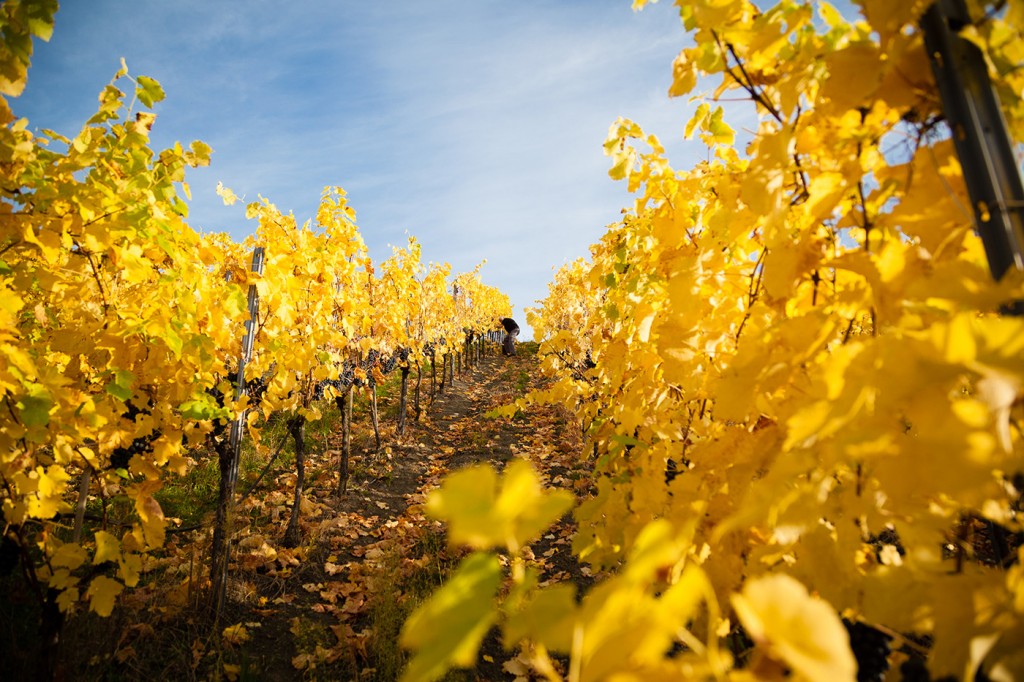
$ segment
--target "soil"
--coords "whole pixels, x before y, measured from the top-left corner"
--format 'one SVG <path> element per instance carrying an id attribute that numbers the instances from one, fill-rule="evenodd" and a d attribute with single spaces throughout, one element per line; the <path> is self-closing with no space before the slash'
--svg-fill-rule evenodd
<path id="1" fill-rule="evenodd" d="M 430 374 L 424 373 L 420 398 L 425 409 L 418 422 L 410 417 L 404 438 L 395 434 L 398 395 L 380 399 L 383 445 L 376 453 L 370 421 L 354 426 L 352 473 L 345 496 L 336 496 L 341 434 L 329 434 L 310 456 L 302 513 L 303 544 L 289 550 L 280 541 L 290 512 L 295 474 L 282 467 L 239 506 L 227 602 L 216 624 L 206 609 L 201 566 L 208 550 L 208 531 L 169 536 L 167 555 L 150 568 L 145 586 L 126 591 L 110 619 L 79 613 L 66 626 L 58 677 L 65 679 L 258 679 L 262 680 L 341 679 L 389 680 L 399 676 L 405 656 L 395 644 L 403 618 L 453 571 L 463 553 L 446 545 L 443 525 L 426 517 L 421 506 L 446 473 L 483 461 L 501 469 L 513 456 L 530 460 L 548 485 L 572 490 L 587 481 L 578 425 L 557 408 L 531 408 L 508 419 L 484 416 L 543 384 L 529 345 L 522 344 L 519 356 L 503 357 L 493 347 L 471 367 L 465 364 L 453 383 L 429 400 Z M 527 551 L 543 582 L 571 580 L 585 591 L 593 580 L 570 552 L 573 523 L 568 514 Z M 474 669 L 449 673 L 448 679 L 480 680 L 529 679 L 514 675 L 516 651 L 505 651 L 497 628 L 486 636 Z"/>

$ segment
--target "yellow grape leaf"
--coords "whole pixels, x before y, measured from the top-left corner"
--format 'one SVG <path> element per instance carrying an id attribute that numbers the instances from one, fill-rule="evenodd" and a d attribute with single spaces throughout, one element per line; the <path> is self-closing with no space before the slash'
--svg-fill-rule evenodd
<path id="1" fill-rule="evenodd" d="M 827 26 L 832 27 L 842 26 L 846 23 L 838 10 L 830 4 L 823 0 L 819 0 L 817 8 L 819 14 Z"/>
<path id="2" fill-rule="evenodd" d="M 243 623 L 239 623 L 225 628 L 222 633 L 222 640 L 230 644 L 236 645 L 244 643 L 250 639 L 250 635 Z"/>
<path id="3" fill-rule="evenodd" d="M 57 568 L 46 580 L 46 584 L 51 588 L 59 590 L 63 590 L 78 584 L 79 579 L 71 574 L 70 570 L 66 568 Z M 45 578 L 45 568 L 43 574 Z"/>
<path id="4" fill-rule="evenodd" d="M 135 499 L 135 509 L 139 516 L 145 541 L 149 547 L 161 547 L 165 538 L 166 521 L 162 510 L 157 500 L 147 492 L 143 492 Z"/>
<path id="5" fill-rule="evenodd" d="M 466 558 L 449 580 L 410 616 L 404 624 L 400 638 L 400 645 L 416 651 L 401 679 L 407 682 L 438 679 L 451 664 L 466 667 L 472 665 L 481 641 L 495 619 L 494 597 L 499 586 L 501 571 L 497 556 L 485 553 L 475 553 Z"/>
<path id="6" fill-rule="evenodd" d="M 38 518 L 50 518 L 59 512 L 67 511 L 70 507 L 62 498 L 66 482 L 70 480 L 70 476 L 60 465 L 52 464 L 44 471 L 41 466 L 35 469 L 38 476 L 37 493 L 38 499 L 34 501 L 30 508 L 32 515 Z"/>
<path id="7" fill-rule="evenodd" d="M 576 612 L 575 586 L 571 584 L 555 584 L 532 595 L 518 611 L 509 615 L 503 629 L 503 640 L 509 647 L 526 638 L 543 645 L 550 650 L 563 653 L 569 653 L 572 645 L 572 638 Z"/>
<path id="8" fill-rule="evenodd" d="M 933 588 L 935 594 L 933 610 L 934 624 L 933 634 L 935 643 L 929 659 L 929 670 L 935 679 L 952 676 L 958 679 L 973 680 L 978 669 L 999 636 L 1000 627 L 993 622 L 995 615 L 1001 611 L 1006 599 L 1005 584 L 1002 576 L 998 573 L 969 569 L 962 574 L 936 577 Z"/>
<path id="9" fill-rule="evenodd" d="M 52 264 L 58 263 L 63 252 L 62 235 L 59 230 L 42 229 L 38 235 L 38 244 L 47 263 Z"/>
<path id="10" fill-rule="evenodd" d="M 44 426 L 48 424 L 50 419 L 50 413 L 54 405 L 50 392 L 39 384 L 31 383 L 26 385 L 26 393 L 19 397 L 16 404 L 21 422 L 27 426 Z"/>
<path id="11" fill-rule="evenodd" d="M 613 163 L 612 167 L 608 172 L 609 176 L 615 180 L 621 180 L 627 178 L 632 171 L 636 157 L 636 149 L 626 146 L 618 152 L 613 155 Z"/>
<path id="12" fill-rule="evenodd" d="M 684 570 L 678 581 L 674 583 L 662 594 L 658 604 L 659 612 L 664 615 L 667 621 L 682 623 L 691 620 L 702 600 L 706 598 L 714 599 L 714 593 L 703 571 L 692 562 Z"/>
<path id="13" fill-rule="evenodd" d="M 709 146 L 717 144 L 730 145 L 734 142 L 735 136 L 735 131 L 723 119 L 724 111 L 722 107 L 718 106 L 714 110 L 700 125 L 702 132 L 701 137 L 702 141 Z"/>
<path id="14" fill-rule="evenodd" d="M 114 247 L 110 253 L 116 258 L 115 263 L 125 281 L 131 284 L 140 284 L 149 280 L 154 271 L 151 262 L 143 256 L 141 248 L 135 244 L 130 244 L 123 247 Z"/>
<path id="15" fill-rule="evenodd" d="M 932 341 L 944 357 L 947 362 L 968 364 L 975 360 L 977 352 L 977 346 L 972 321 L 973 315 L 966 313 L 954 316 L 947 324 L 935 324 L 930 329 Z"/>
<path id="16" fill-rule="evenodd" d="M 137 554 L 125 554 L 118 560 L 119 568 L 118 574 L 128 587 L 134 587 L 138 582 L 142 569 L 142 562 L 141 557 Z M 134 536 L 130 533 L 125 533 L 125 540 L 134 540 Z"/>
<path id="17" fill-rule="evenodd" d="M 865 16 L 873 29 L 879 33 L 883 43 L 888 42 L 891 36 L 896 35 L 906 24 L 917 23 L 923 11 L 931 3 L 926 0 L 905 0 L 901 2 L 892 2 L 888 0 L 858 0 L 858 4 L 862 7 Z"/>
<path id="18" fill-rule="evenodd" d="M 185 156 L 188 161 L 195 166 L 208 166 L 210 163 L 210 157 L 213 151 L 207 144 L 199 140 L 196 140 L 191 143 L 189 151 Z"/>
<path id="19" fill-rule="evenodd" d="M 799 678 L 810 681 L 825 680 L 854 682 L 858 665 L 850 650 L 847 632 L 835 611 L 828 603 L 818 598 L 810 596 L 802 583 L 785 574 L 774 574 L 749 580 L 745 583 L 741 594 L 732 594 L 732 603 L 741 622 L 757 645 L 764 648 L 768 655 L 788 665 Z"/>
<path id="20" fill-rule="evenodd" d="M 822 90 L 822 95 L 831 99 L 834 106 L 840 110 L 852 109 L 861 105 L 874 93 L 881 81 L 881 71 L 877 66 L 879 59 L 879 50 L 875 45 L 867 43 L 858 43 L 826 56 L 825 61 L 830 74 Z"/>
<path id="21" fill-rule="evenodd" d="M 216 189 L 216 193 L 221 197 L 225 205 L 232 205 L 240 199 L 231 189 L 224 186 L 222 182 L 218 181 Z"/>
<path id="22" fill-rule="evenodd" d="M 498 512 L 507 517 L 515 518 L 513 534 L 520 546 L 526 544 L 537 536 L 573 506 L 574 498 L 571 493 L 563 490 L 544 491 L 540 479 L 530 464 L 524 460 L 517 459 L 507 464 L 504 474 L 504 484 L 496 504 Z"/>
<path id="23" fill-rule="evenodd" d="M 62 613 L 69 613 L 77 602 L 80 595 L 78 588 L 72 587 L 61 591 L 57 598 L 57 603 L 59 608 Z"/>
<path id="24" fill-rule="evenodd" d="M 698 70 L 696 61 L 690 57 L 690 49 L 685 49 L 675 59 L 673 63 L 673 82 L 668 93 L 670 97 L 676 97 L 684 95 L 690 92 L 696 87 L 698 76 Z"/>
<path id="25" fill-rule="evenodd" d="M 785 299 L 789 297 L 797 282 L 801 257 L 797 245 L 787 245 L 782 248 L 774 248 L 769 250 L 766 256 L 764 266 L 764 280 L 765 290 L 770 297 L 778 299 Z"/>
<path id="26" fill-rule="evenodd" d="M 120 543 L 118 539 L 110 533 L 101 530 L 95 533 L 96 550 L 93 560 L 93 566 L 107 561 L 118 561 L 120 558 Z"/>
<path id="27" fill-rule="evenodd" d="M 37 376 L 37 371 L 31 358 L 22 350 L 11 345 L 0 346 L 0 350 L 6 358 L 10 368 L 14 368 L 24 377 Z M 4 291 L 2 296 L 0 296 L 0 310 L 11 313 L 11 317 L 21 309 L 21 300 L 13 297 L 9 300 L 5 300 L 10 295 L 10 291 Z"/>
<path id="28" fill-rule="evenodd" d="M 570 493 L 560 490 L 545 492 L 537 475 L 527 461 L 515 459 L 507 464 L 502 481 L 490 465 L 479 465 L 461 470 L 447 477 L 439 490 L 432 492 L 427 501 L 427 514 L 449 523 L 449 541 L 453 544 L 464 544 L 476 549 L 508 546 L 512 551 L 516 551 L 533 539 L 570 508 L 574 499 Z"/>
<path id="29" fill-rule="evenodd" d="M 146 76 L 138 76 L 137 81 L 136 96 L 147 108 L 152 108 L 153 104 L 161 101 L 165 98 L 165 94 L 161 86 L 156 80 Z"/>
<path id="30" fill-rule="evenodd" d="M 710 106 L 706 103 L 701 103 L 694 114 L 686 125 L 684 132 L 684 139 L 691 139 L 695 129 L 699 128 L 703 129 L 707 124 L 710 113 Z"/>
<path id="31" fill-rule="evenodd" d="M 830 216 L 837 206 L 847 190 L 845 176 L 838 172 L 824 172 L 817 175 L 812 179 L 808 188 L 808 199 L 805 205 L 809 215 L 813 220 L 818 221 Z"/>
<path id="32" fill-rule="evenodd" d="M 81 545 L 73 543 L 67 543 L 58 548 L 49 561 L 53 567 L 62 567 L 74 570 L 83 564 L 87 558 L 87 552 Z"/>
<path id="33" fill-rule="evenodd" d="M 626 568 L 622 575 L 624 579 L 641 583 L 648 583 L 654 581 L 658 575 L 670 576 L 675 568 L 684 558 L 687 545 L 675 531 L 671 523 L 664 519 L 658 519 L 646 525 L 634 541 Z"/>
<path id="34" fill-rule="evenodd" d="M 484 415 L 487 419 L 510 418 L 522 409 L 521 408 L 520 401 L 516 401 L 515 403 L 507 404 L 489 411 Z"/>
<path id="35" fill-rule="evenodd" d="M 581 679 L 605 679 L 617 672 L 636 671 L 638 666 L 657 665 L 682 629 L 693 619 L 701 602 L 714 594 L 700 567 L 689 565 L 678 575 L 689 544 L 684 536 L 676 533 L 669 521 L 657 520 L 647 525 L 640 533 L 621 574 L 600 584 L 584 598 L 577 621 L 583 632 L 580 655 L 583 671 Z"/>
<path id="36" fill-rule="evenodd" d="M 123 591 L 124 587 L 120 582 L 101 575 L 93 579 L 86 593 L 90 600 L 90 608 L 100 616 L 106 617 L 111 614 L 116 597 Z"/>
<path id="37" fill-rule="evenodd" d="M 613 164 L 608 173 L 612 179 L 619 180 L 627 178 L 633 171 L 637 155 L 636 149 L 626 144 L 627 138 L 639 138 L 643 136 L 643 130 L 631 120 L 619 117 L 610 127 L 608 136 L 604 143 L 604 152 L 606 156 L 612 157 Z"/>
<path id="38" fill-rule="evenodd" d="M 715 397 L 715 415 L 723 420 L 744 421 L 754 406 L 754 402 L 760 390 L 758 384 L 758 374 L 746 367 L 738 368 L 730 367 L 725 370 L 718 382 Z"/>
<path id="39" fill-rule="evenodd" d="M 1019 374 L 1021 370 L 1020 359 L 1024 353 L 1024 319 L 1017 317 L 988 317 L 984 318 L 975 318 L 971 321 L 977 346 L 977 361 L 988 368 Z"/>

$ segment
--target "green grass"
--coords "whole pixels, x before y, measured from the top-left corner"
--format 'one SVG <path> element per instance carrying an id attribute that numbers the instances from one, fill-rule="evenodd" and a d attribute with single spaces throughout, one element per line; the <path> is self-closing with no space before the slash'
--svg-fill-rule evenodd
<path id="1" fill-rule="evenodd" d="M 208 515 L 214 511 L 217 500 L 220 480 L 219 465 L 216 453 L 206 444 L 190 453 L 196 462 L 184 476 L 168 476 L 164 486 L 155 496 L 166 516 L 181 519 L 183 526 L 189 527 L 202 524 Z M 288 431 L 288 418 L 282 414 L 276 414 L 256 425 L 260 431 L 263 453 L 258 452 L 251 437 L 242 437 L 236 494 L 245 494 L 266 467 L 269 459 L 283 441 L 283 445 L 273 465 L 273 469 L 261 483 L 265 487 L 275 471 L 290 471 L 294 466 L 294 443 Z M 341 429 L 340 413 L 333 400 L 324 400 L 319 405 L 322 415 L 322 419 L 306 424 L 306 450 L 311 454 L 321 453 L 326 449 L 330 436 Z"/>
<path id="2" fill-rule="evenodd" d="M 183 527 L 202 526 L 216 508 L 220 478 L 217 456 L 207 444 L 193 450 L 191 454 L 196 463 L 182 476 L 167 476 L 163 488 L 154 495 L 167 517 L 180 519 Z M 287 428 L 287 415 L 275 414 L 256 425 L 261 432 L 264 453 L 259 453 L 250 437 L 243 437 L 236 494 L 245 494 L 264 470 L 272 453 L 285 441 L 271 470 L 260 484 L 261 489 L 268 486 L 275 473 L 294 469 L 294 445 Z M 306 424 L 307 452 L 315 456 L 325 451 L 333 435 L 341 433 L 342 418 L 334 399 L 320 401 L 321 419 Z M 401 375 L 397 370 L 387 375 L 385 382 L 377 386 L 380 423 L 392 423 L 397 420 Z M 118 495 L 106 500 L 106 518 L 118 523 L 129 522 L 134 512 L 134 505 L 125 495 Z M 353 398 L 353 423 L 369 428 L 370 420 L 370 401 L 367 391 L 356 389 Z M 103 515 L 103 501 L 93 500 L 88 511 L 96 517 Z M 310 484 L 326 472 L 310 469 L 306 471 Z M 365 463 L 357 466 L 352 475 L 358 476 L 362 467 L 364 475 L 372 475 Z M 415 377 L 414 372 L 410 378 L 410 401 Z"/>
<path id="3" fill-rule="evenodd" d="M 523 355 L 532 356 L 537 355 L 539 348 L 539 343 L 532 341 L 526 341 L 517 344 L 517 352 Z"/>
<path id="4" fill-rule="evenodd" d="M 398 550 L 386 556 L 371 587 L 373 597 L 368 613 L 373 633 L 369 647 L 370 660 L 368 665 L 376 671 L 372 679 L 383 681 L 398 679 L 408 660 L 408 655 L 398 644 L 402 626 L 411 613 L 431 595 L 448 577 L 454 569 L 455 561 L 448 553 L 442 533 L 428 529 L 413 548 L 406 555 L 413 558 L 427 556 L 433 558 L 430 563 L 409 573 L 402 573 L 401 568 L 402 555 Z"/>
<path id="5" fill-rule="evenodd" d="M 526 370 L 520 370 L 519 374 L 516 380 L 516 392 L 520 395 L 525 395 L 529 384 L 530 376 Z"/>

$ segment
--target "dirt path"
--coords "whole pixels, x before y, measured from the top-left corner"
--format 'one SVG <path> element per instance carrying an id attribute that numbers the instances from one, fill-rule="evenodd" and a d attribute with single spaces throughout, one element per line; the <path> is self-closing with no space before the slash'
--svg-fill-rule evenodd
<path id="1" fill-rule="evenodd" d="M 128 679 L 391 680 L 397 677 L 405 660 L 396 643 L 402 622 L 413 607 L 431 593 L 461 557 L 444 542 L 444 526 L 423 516 L 422 502 L 446 473 L 477 462 L 488 462 L 500 469 L 512 456 L 530 459 L 550 486 L 570 488 L 581 476 L 579 431 L 557 409 L 541 408 L 510 418 L 487 419 L 486 412 L 510 403 L 540 383 L 535 356 L 524 354 L 508 358 L 491 354 L 463 372 L 426 408 L 428 378 L 422 383 L 425 413 L 419 422 L 411 421 L 405 437 L 399 441 L 391 418 L 382 423 L 383 448 L 373 453 L 373 437 L 367 424 L 358 425 L 353 442 L 352 476 L 346 496 L 335 497 L 340 436 L 328 436 L 325 447 L 310 456 L 302 520 L 303 544 L 291 550 L 279 541 L 290 511 L 295 473 L 283 467 L 241 506 L 238 514 L 249 522 L 236 538 L 227 609 L 215 631 L 189 606 L 198 593 L 180 574 L 194 575 L 196 558 L 204 556 L 201 542 L 169 548 L 178 564 L 168 563 L 165 578 L 137 591 L 111 619 L 77 618 L 69 632 L 68 679 Z M 568 552 L 572 527 L 567 517 L 531 549 L 544 581 L 572 579 L 584 586 L 589 580 Z M 475 670 L 452 673 L 451 679 L 480 680 L 515 679 L 501 668 L 513 654 L 503 651 L 496 630 L 486 639 Z M 395 396 L 381 401 L 381 415 L 394 414 Z M 185 546 L 194 558 L 185 567 Z"/>
<path id="2" fill-rule="evenodd" d="M 464 367 L 452 386 L 439 393 L 420 422 L 413 424 L 400 444 L 389 426 L 385 439 L 394 443 L 383 451 L 390 474 L 356 481 L 344 501 L 327 503 L 338 515 L 308 530 L 319 538 L 303 572 L 289 583 L 301 583 L 303 589 L 289 606 L 306 612 L 290 617 L 289 633 L 294 634 L 294 619 L 312 621 L 307 629 L 325 625 L 337 638 L 309 651 L 310 642 L 294 637 L 297 654 L 282 667 L 280 658 L 264 655 L 259 669 L 279 672 L 279 679 L 293 679 L 299 663 L 316 678 L 332 679 L 355 672 L 367 679 L 394 679 L 401 661 L 392 657 L 397 630 L 412 605 L 404 600 L 422 600 L 457 560 L 444 545 L 442 526 L 424 517 L 420 507 L 429 491 L 437 486 L 444 474 L 478 462 L 488 462 L 500 470 L 511 457 L 525 457 L 533 461 L 546 479 L 568 487 L 579 449 L 578 434 L 555 409 L 537 409 L 513 418 L 487 419 L 486 413 L 509 403 L 540 384 L 535 357 L 523 354 L 512 357 L 487 355 L 473 368 Z M 537 564 L 547 579 L 564 579 L 578 569 L 568 553 L 570 529 L 568 519 L 536 546 Z M 476 669 L 459 678 L 484 680 L 514 678 L 502 672 L 502 663 L 512 655 L 503 652 L 495 631 L 485 643 Z M 280 639 L 280 629 L 261 627 L 261 637 L 267 645 Z M 424 586 L 424 570 L 433 568 Z"/>

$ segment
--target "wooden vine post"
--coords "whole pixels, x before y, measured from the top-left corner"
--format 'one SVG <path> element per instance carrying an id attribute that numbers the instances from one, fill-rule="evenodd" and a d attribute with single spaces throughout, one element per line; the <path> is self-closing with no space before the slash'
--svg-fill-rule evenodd
<path id="1" fill-rule="evenodd" d="M 417 375 L 414 391 L 414 418 L 418 423 L 420 420 L 422 412 L 420 398 L 421 394 L 422 370 L 422 364 L 421 359 L 417 359 L 416 365 Z"/>
<path id="2" fill-rule="evenodd" d="M 254 282 L 248 286 L 248 310 L 249 318 L 245 323 L 246 330 L 242 343 L 242 352 L 239 362 L 235 400 L 240 400 L 245 392 L 245 368 L 252 356 L 258 320 L 259 296 Z M 230 442 L 232 453 L 232 461 L 230 483 L 233 492 L 236 485 L 240 458 L 241 443 L 246 417 L 246 410 L 243 410 L 231 424 Z M 263 247 L 255 247 L 253 254 L 251 271 L 258 275 L 263 275 L 265 260 L 265 252 Z"/>
<path id="3" fill-rule="evenodd" d="M 351 428 L 354 385 L 349 383 L 343 395 L 336 396 L 335 400 L 342 417 L 343 441 L 343 446 L 339 464 L 339 478 L 337 492 L 339 498 L 346 494 L 349 475 L 349 466 L 351 450 Z"/>
<path id="4" fill-rule="evenodd" d="M 230 525 L 233 509 L 233 502 L 239 467 L 241 441 L 245 422 L 244 409 L 231 424 L 229 439 L 226 445 L 218 447 L 220 482 L 211 555 L 211 606 L 215 619 L 219 619 L 225 594 L 230 551 Z M 248 288 L 248 318 L 246 322 L 236 379 L 235 400 L 240 400 L 245 392 L 245 368 L 252 356 L 258 318 L 258 290 L 253 282 Z M 257 247 L 253 253 L 251 271 L 259 275 L 263 273 L 265 260 L 264 247 Z"/>
<path id="5" fill-rule="evenodd" d="M 411 359 L 411 355 L 407 348 L 404 352 L 404 360 L 401 360 L 400 368 L 401 376 L 399 407 L 397 423 L 397 430 L 399 438 L 404 437 L 407 418 L 407 411 L 409 380 L 411 369 L 410 365 Z"/>
<path id="6" fill-rule="evenodd" d="M 998 282 L 1010 268 L 1024 271 L 1024 188 L 1014 148 L 998 98 L 991 81 L 984 55 L 978 47 L 959 31 L 972 23 L 965 0 L 936 0 L 925 13 L 921 21 L 925 44 L 942 101 L 944 114 L 953 132 L 952 137 L 972 204 L 975 220 L 993 277 Z M 1024 306 L 1019 301 L 1012 312 L 1018 315 L 1024 312 Z"/>
<path id="7" fill-rule="evenodd" d="M 301 532 L 299 524 L 302 497 L 305 479 L 305 460 L 306 456 L 305 441 L 305 427 L 306 419 L 301 414 L 297 414 L 288 422 L 288 430 L 293 439 L 295 448 L 296 481 L 294 491 L 294 499 L 290 516 L 282 541 L 284 547 L 297 547 L 301 541 Z"/>

